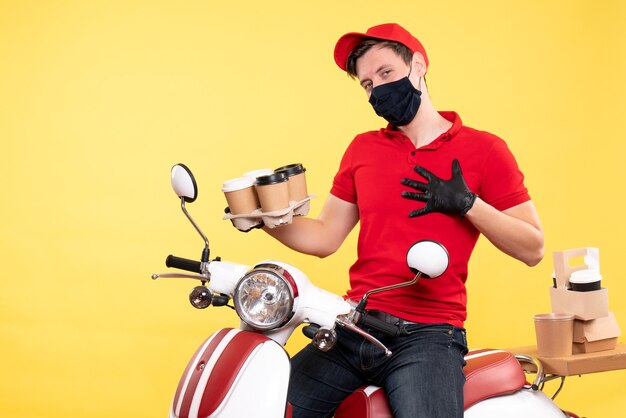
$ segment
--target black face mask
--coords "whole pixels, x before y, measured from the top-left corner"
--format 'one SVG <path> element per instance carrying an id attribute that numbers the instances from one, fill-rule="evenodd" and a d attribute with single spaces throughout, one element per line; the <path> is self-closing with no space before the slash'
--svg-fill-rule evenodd
<path id="1" fill-rule="evenodd" d="M 404 126 L 411 122 L 416 115 L 421 103 L 421 91 L 415 88 L 407 76 L 396 81 L 380 85 L 374 88 L 371 93 L 369 101 L 377 114 L 385 119 L 391 124 L 395 126 Z"/>

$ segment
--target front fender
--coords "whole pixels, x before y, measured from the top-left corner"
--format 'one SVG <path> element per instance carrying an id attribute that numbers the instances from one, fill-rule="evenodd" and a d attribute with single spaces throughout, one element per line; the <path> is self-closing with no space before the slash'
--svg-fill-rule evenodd
<path id="1" fill-rule="evenodd" d="M 290 370 L 289 357 L 282 347 L 272 340 L 260 334 L 234 329 L 227 328 L 218 331 L 208 338 L 196 352 L 188 365 L 178 385 L 170 413 L 170 418 L 242 417 L 248 415 L 252 404 L 255 417 L 270 417 L 285 416 L 286 401 Z"/>

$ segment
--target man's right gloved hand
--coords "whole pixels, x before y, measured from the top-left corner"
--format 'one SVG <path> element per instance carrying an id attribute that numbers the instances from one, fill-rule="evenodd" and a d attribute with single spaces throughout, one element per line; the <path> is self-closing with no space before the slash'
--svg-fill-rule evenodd
<path id="1" fill-rule="evenodd" d="M 401 179 L 402 184 L 417 190 L 419 192 L 412 192 L 402 191 L 402 197 L 426 203 L 425 207 L 410 212 L 409 217 L 415 217 L 435 212 L 453 215 L 457 215 L 463 218 L 467 212 L 471 209 L 476 199 L 477 195 L 470 190 L 466 184 L 463 176 L 459 161 L 454 159 L 452 165 L 452 175 L 450 179 L 446 180 L 440 178 L 423 167 L 416 165 L 413 170 L 426 179 L 427 183 L 405 178 Z"/>

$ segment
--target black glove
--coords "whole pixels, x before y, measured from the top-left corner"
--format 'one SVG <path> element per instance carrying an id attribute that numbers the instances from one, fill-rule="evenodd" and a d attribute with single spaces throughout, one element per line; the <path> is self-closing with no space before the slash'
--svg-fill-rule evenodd
<path id="1" fill-rule="evenodd" d="M 421 166 L 415 166 L 413 170 L 429 181 L 425 183 L 405 178 L 400 181 L 403 184 L 423 193 L 410 192 L 402 191 L 402 197 L 409 199 L 426 202 L 426 206 L 422 209 L 414 210 L 409 213 L 409 217 L 415 217 L 434 212 L 438 212 L 453 215 L 458 214 L 462 218 L 472 207 L 477 197 L 475 193 L 471 192 L 467 186 L 463 177 L 460 165 L 457 159 L 454 159 L 452 166 L 452 177 L 448 180 L 443 180 Z"/>
<path id="2" fill-rule="evenodd" d="M 264 227 L 265 225 L 262 219 L 259 224 L 253 226 L 246 230 L 243 230 L 236 227 L 235 224 L 231 218 L 231 222 L 239 231 L 247 233 L 251 231 L 253 229 L 260 229 Z M 227 213 L 231 213 L 229 207 L 227 207 L 224 209 L 224 213 L 229 214 Z"/>

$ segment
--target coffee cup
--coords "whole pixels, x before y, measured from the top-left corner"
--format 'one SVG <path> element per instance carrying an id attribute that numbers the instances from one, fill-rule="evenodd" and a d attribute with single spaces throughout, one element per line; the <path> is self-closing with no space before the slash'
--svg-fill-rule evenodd
<path id="1" fill-rule="evenodd" d="M 255 182 L 257 177 L 262 176 L 273 174 L 274 172 L 273 170 L 268 168 L 263 168 L 265 169 L 260 169 L 249 171 L 243 174 L 242 176 L 245 177 L 251 178 L 252 181 Z"/>
<path id="2" fill-rule="evenodd" d="M 289 200 L 298 202 L 303 200 L 308 197 L 305 173 L 306 170 L 301 163 L 287 165 L 276 169 L 273 172 L 280 173 L 284 173 L 288 178 Z"/>
<path id="3" fill-rule="evenodd" d="M 583 270 L 579 270 L 572 273 L 569 280 L 570 286 L 570 290 L 575 291 L 579 291 L 584 292 L 588 291 L 601 290 L 601 281 L 602 277 L 597 269 L 585 269 Z"/>
<path id="4" fill-rule="evenodd" d="M 253 181 L 247 177 L 242 177 L 224 181 L 222 189 L 226 198 L 231 214 L 247 214 L 251 213 L 259 207 L 259 203 L 253 186 Z"/>
<path id="5" fill-rule="evenodd" d="M 264 212 L 271 212 L 284 209 L 289 207 L 289 200 L 288 177 L 283 173 L 273 173 L 273 174 L 257 177 L 255 183 L 255 187 L 263 213 Z"/>
<path id="6" fill-rule="evenodd" d="M 573 338 L 574 315 L 568 314 L 547 313 L 545 314 L 538 314 L 534 316 L 537 346 L 539 356 L 548 357 L 572 356 Z"/>

